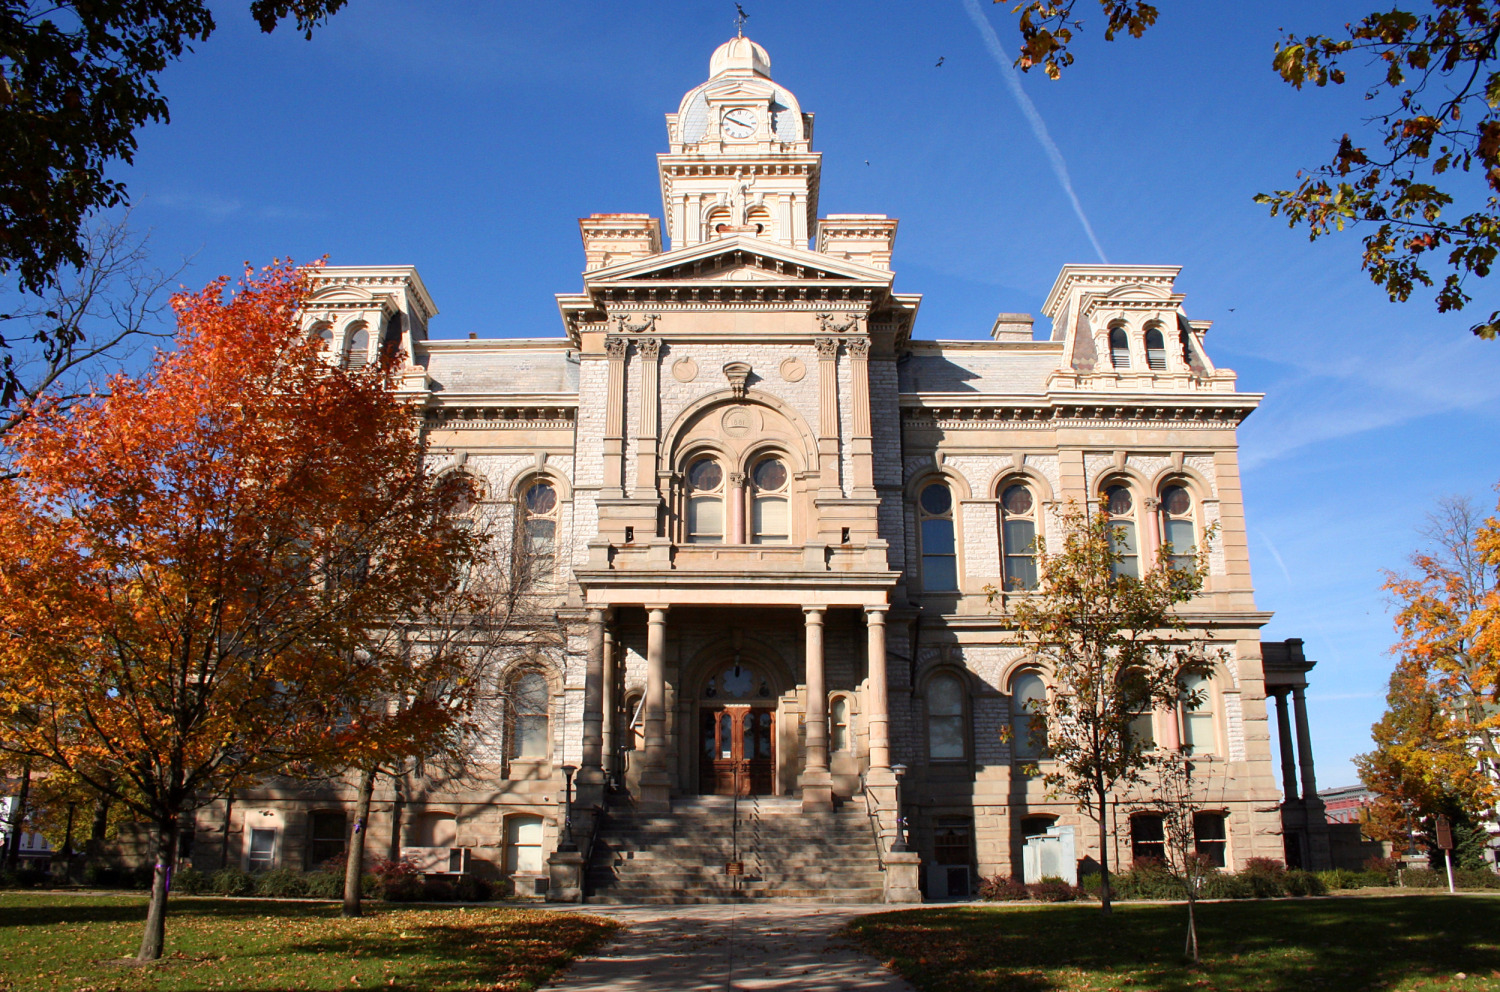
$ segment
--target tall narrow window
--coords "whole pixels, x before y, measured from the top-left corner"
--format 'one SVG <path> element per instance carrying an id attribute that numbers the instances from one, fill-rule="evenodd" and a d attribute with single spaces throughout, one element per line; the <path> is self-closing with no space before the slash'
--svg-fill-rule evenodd
<path id="1" fill-rule="evenodd" d="M 316 351 L 323 353 L 331 353 L 333 341 L 333 331 L 330 325 L 322 322 L 313 327 L 310 333 L 310 341 Z"/>
<path id="2" fill-rule="evenodd" d="M 1167 367 L 1166 351 L 1162 329 L 1158 326 L 1147 328 L 1144 339 L 1148 369 L 1155 371 L 1165 371 Z"/>
<path id="3" fill-rule="evenodd" d="M 1109 336 L 1111 366 L 1118 369 L 1128 369 L 1130 365 L 1130 354 L 1128 337 L 1126 329 L 1122 326 L 1110 327 Z"/>
<path id="4" fill-rule="evenodd" d="M 1214 866 L 1222 868 L 1226 866 L 1227 833 L 1224 813 L 1214 812 L 1197 812 L 1193 817 L 1195 849 L 1197 853 L 1207 858 Z"/>
<path id="5" fill-rule="evenodd" d="M 315 870 L 336 859 L 342 859 L 346 850 L 347 818 L 343 811 L 316 811 L 311 814 L 309 851 L 308 856 L 309 868 Z"/>
<path id="6" fill-rule="evenodd" d="M 847 696 L 837 696 L 832 701 L 829 708 L 829 737 L 831 749 L 835 751 L 846 751 L 850 749 L 849 719 L 849 705 Z"/>
<path id="7" fill-rule="evenodd" d="M 1045 751 L 1047 732 L 1045 708 L 1046 700 L 1044 681 L 1034 672 L 1026 672 L 1017 676 L 1012 682 L 1011 715 L 1011 744 L 1013 757 L 1022 760 L 1035 760 L 1042 757 Z"/>
<path id="8" fill-rule="evenodd" d="M 1170 544 L 1169 566 L 1175 569 L 1192 570 L 1195 566 L 1196 540 L 1192 500 L 1189 491 L 1180 485 L 1169 485 L 1162 490 L 1161 503 L 1161 516 L 1162 536 L 1165 543 Z"/>
<path id="9" fill-rule="evenodd" d="M 1163 818 L 1160 814 L 1142 814 L 1133 815 L 1130 819 L 1132 854 L 1133 860 L 1139 861 L 1146 858 L 1165 860 L 1165 834 Z"/>
<path id="10" fill-rule="evenodd" d="M 927 703 L 929 754 L 930 760 L 962 760 L 965 756 L 963 686 L 957 677 L 949 674 L 938 674 L 927 685 Z"/>
<path id="11" fill-rule="evenodd" d="M 950 489 L 945 483 L 935 482 L 923 487 L 919 497 L 920 541 L 922 560 L 922 586 L 927 592 L 958 591 L 953 501 Z"/>
<path id="12" fill-rule="evenodd" d="M 1132 493 L 1125 485 L 1116 484 L 1106 487 L 1104 494 L 1104 503 L 1111 520 L 1110 544 L 1112 551 L 1121 556 L 1120 560 L 1114 563 L 1113 570 L 1116 578 L 1124 577 L 1139 578 L 1139 556 Z"/>
<path id="13" fill-rule="evenodd" d="M 506 818 L 505 870 L 507 875 L 524 874 L 541 874 L 545 869 L 543 858 L 543 825 L 541 817 L 532 815 L 514 815 Z"/>
<path id="14" fill-rule="evenodd" d="M 1155 746 L 1154 719 L 1155 702 L 1151 697 L 1143 671 L 1137 668 L 1129 668 L 1118 674 L 1122 700 L 1131 705 L 1132 713 L 1127 729 L 1127 733 L 1132 743 L 1148 750 Z"/>
<path id="15" fill-rule="evenodd" d="M 511 681 L 510 700 L 513 719 L 511 758 L 543 758 L 549 753 L 549 689 L 546 677 L 538 671 L 526 671 Z"/>
<path id="16" fill-rule="evenodd" d="M 752 543 L 784 543 L 789 540 L 788 474 L 784 461 L 775 457 L 768 457 L 757 463 L 751 475 L 752 487 Z"/>
<path id="17" fill-rule="evenodd" d="M 277 829 L 250 829 L 250 844 L 247 861 L 248 870 L 252 872 L 266 871 L 275 867 L 275 854 Z"/>
<path id="18" fill-rule="evenodd" d="M 539 582 L 549 581 L 554 575 L 555 563 L 555 547 L 559 508 L 556 490 L 552 484 L 538 481 L 528 486 L 524 493 L 522 502 L 524 546 L 532 576 Z"/>
<path id="19" fill-rule="evenodd" d="M 346 366 L 351 369 L 356 369 L 362 367 L 368 363 L 369 353 L 369 334 L 366 324 L 360 323 L 350 329 L 348 342 L 346 346 Z"/>
<path id="20" fill-rule="evenodd" d="M 1200 675 L 1186 675 L 1179 678 L 1179 705 L 1182 723 L 1182 744 L 1194 754 L 1213 754 L 1216 745 L 1211 682 Z"/>
<path id="21" fill-rule="evenodd" d="M 1004 489 L 1001 499 L 1002 539 L 1004 561 L 1005 587 L 1009 590 L 1029 590 L 1037 587 L 1037 572 L 1035 551 L 1036 527 L 1035 503 L 1030 489 L 1022 484 L 1013 484 Z"/>
<path id="22" fill-rule="evenodd" d="M 688 493 L 686 538 L 689 543 L 718 544 L 724 541 L 724 473 L 718 462 L 711 458 L 702 458 L 692 463 L 687 472 Z"/>

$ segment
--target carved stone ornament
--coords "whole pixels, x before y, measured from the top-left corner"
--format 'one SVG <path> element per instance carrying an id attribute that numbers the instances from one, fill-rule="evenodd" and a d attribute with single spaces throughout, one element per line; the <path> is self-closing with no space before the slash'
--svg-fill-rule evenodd
<path id="1" fill-rule="evenodd" d="M 608 336 L 605 342 L 605 349 L 609 358 L 613 360 L 623 360 L 628 344 L 628 340 L 622 337 L 612 336 Z"/>
<path id="2" fill-rule="evenodd" d="M 648 361 L 655 361 L 659 353 L 661 343 L 659 338 L 648 338 L 637 339 L 637 348 L 642 358 Z"/>
<path id="3" fill-rule="evenodd" d="M 721 428 L 726 437 L 741 438 L 748 436 L 755 428 L 755 417 L 750 411 L 742 407 L 734 407 L 725 412 L 721 419 Z"/>
<path id="4" fill-rule="evenodd" d="M 659 314 L 643 314 L 643 322 L 634 326 L 628 322 L 629 318 L 628 314 L 616 314 L 615 319 L 619 333 L 628 334 L 647 332 L 654 330 Z"/>
<path id="5" fill-rule="evenodd" d="M 745 488 L 747 481 L 747 476 L 744 472 L 734 471 L 729 473 L 728 479 L 730 487 L 735 488 Z"/>
<path id="6" fill-rule="evenodd" d="M 671 371 L 674 378 L 683 383 L 691 382 L 697 377 L 699 369 L 696 363 L 689 357 L 684 356 L 671 365 Z"/>
<path id="7" fill-rule="evenodd" d="M 816 338 L 814 341 L 815 348 L 820 358 L 826 360 L 831 360 L 836 357 L 839 343 L 837 338 Z"/>
<path id="8" fill-rule="evenodd" d="M 850 356 L 856 359 L 863 359 L 867 358 L 870 347 L 870 342 L 868 338 L 863 337 L 847 338 L 843 341 Z"/>
<path id="9" fill-rule="evenodd" d="M 789 357 L 781 363 L 779 369 L 781 377 L 787 382 L 799 382 L 806 376 L 806 366 L 801 360 L 795 357 Z"/>
<path id="10" fill-rule="evenodd" d="M 860 329 L 859 324 L 862 314 L 845 312 L 846 321 L 841 323 L 835 321 L 832 312 L 817 313 L 820 330 L 825 333 L 831 333 L 838 334 L 852 331 L 857 333 Z"/>
<path id="11" fill-rule="evenodd" d="M 723 366 L 723 371 L 730 384 L 731 391 L 736 398 L 743 398 L 746 394 L 748 377 L 752 371 L 751 364 L 740 361 L 734 361 Z"/>

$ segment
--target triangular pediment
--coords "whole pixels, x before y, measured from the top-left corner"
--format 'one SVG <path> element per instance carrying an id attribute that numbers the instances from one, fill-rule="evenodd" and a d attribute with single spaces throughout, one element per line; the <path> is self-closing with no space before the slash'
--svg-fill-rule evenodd
<path id="1" fill-rule="evenodd" d="M 887 270 L 786 245 L 765 239 L 747 235 L 720 239 L 672 251 L 602 267 L 585 274 L 585 286 L 626 283 L 675 283 L 698 284 L 709 282 L 803 283 L 854 283 L 890 287 L 894 274 Z"/>

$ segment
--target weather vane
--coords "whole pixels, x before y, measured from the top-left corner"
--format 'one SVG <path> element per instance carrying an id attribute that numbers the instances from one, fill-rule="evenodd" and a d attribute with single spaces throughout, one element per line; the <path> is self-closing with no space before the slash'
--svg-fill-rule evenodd
<path id="1" fill-rule="evenodd" d="M 735 23 L 738 37 L 743 37 L 743 25 L 749 16 L 744 10 L 740 3 L 736 2 L 734 5 L 737 12 Z"/>

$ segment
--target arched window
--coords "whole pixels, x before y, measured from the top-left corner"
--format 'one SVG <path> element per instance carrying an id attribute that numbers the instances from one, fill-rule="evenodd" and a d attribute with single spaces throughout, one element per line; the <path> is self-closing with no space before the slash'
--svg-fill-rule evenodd
<path id="1" fill-rule="evenodd" d="M 368 363 L 369 353 L 369 335 L 367 326 L 361 322 L 350 328 L 348 341 L 345 348 L 346 358 L 346 368 L 355 369 L 362 367 Z"/>
<path id="2" fill-rule="evenodd" d="M 645 744 L 644 729 L 644 696 L 640 693 L 632 693 L 626 697 L 625 708 L 625 713 L 627 724 L 626 749 L 639 751 L 644 749 Z"/>
<path id="3" fill-rule="evenodd" d="M 1035 550 L 1036 528 L 1036 505 L 1031 491 L 1026 485 L 1017 483 L 1006 487 L 1001 495 L 1002 538 L 1005 584 L 1006 590 L 1029 590 L 1037 587 L 1037 571 Z"/>
<path id="4" fill-rule="evenodd" d="M 1148 690 L 1144 672 L 1138 668 L 1127 668 L 1118 674 L 1122 700 L 1131 706 L 1129 723 L 1126 731 L 1132 743 L 1148 750 L 1155 746 L 1154 719 L 1155 703 Z"/>
<path id="5" fill-rule="evenodd" d="M 836 752 L 850 750 L 849 714 L 849 706 L 848 697 L 842 695 L 834 697 L 829 706 L 829 739 L 831 750 Z"/>
<path id="6" fill-rule="evenodd" d="M 757 235 L 766 233 L 772 229 L 772 219 L 770 211 L 763 206 L 756 206 L 747 211 L 746 223 L 755 227 Z"/>
<path id="7" fill-rule="evenodd" d="M 525 553 L 533 575 L 538 582 L 546 582 L 554 576 L 556 542 L 559 508 L 556 488 L 550 482 L 538 480 L 528 485 L 523 493 L 521 511 Z"/>
<path id="8" fill-rule="evenodd" d="M 926 484 L 919 496 L 920 541 L 923 589 L 929 592 L 958 590 L 956 550 L 952 495 L 948 485 L 942 481 Z"/>
<path id="9" fill-rule="evenodd" d="M 511 680 L 509 698 L 512 721 L 512 743 L 509 754 L 513 758 L 543 758 L 549 754 L 549 687 L 545 674 L 531 669 L 518 674 Z"/>
<path id="10" fill-rule="evenodd" d="M 1011 743 L 1013 756 L 1020 760 L 1036 760 L 1044 755 L 1047 732 L 1045 684 L 1036 672 L 1023 672 L 1015 677 L 1012 683 L 1011 710 Z"/>
<path id="11" fill-rule="evenodd" d="M 752 543 L 786 543 L 790 536 L 790 518 L 788 502 L 788 487 L 789 477 L 785 463 L 779 457 L 766 457 L 758 462 L 751 473 L 752 493 Z"/>
<path id="12" fill-rule="evenodd" d="M 1189 491 L 1181 485 L 1172 484 L 1163 488 L 1160 501 L 1161 531 L 1164 542 L 1171 545 L 1171 553 L 1168 557 L 1168 563 L 1171 568 L 1190 571 L 1195 567 L 1196 543 L 1196 531 L 1193 518 L 1193 503 Z"/>
<path id="13" fill-rule="evenodd" d="M 1103 500 L 1111 522 L 1110 546 L 1113 552 L 1123 557 L 1112 566 L 1116 579 L 1122 577 L 1139 578 L 1139 555 L 1133 497 L 1129 488 L 1121 484 L 1111 484 L 1104 489 Z"/>
<path id="14" fill-rule="evenodd" d="M 730 218 L 729 212 L 726 208 L 721 207 L 710 210 L 705 219 L 705 230 L 704 239 L 707 240 L 723 234 L 720 229 L 728 226 Z"/>
<path id="15" fill-rule="evenodd" d="M 1144 340 L 1148 369 L 1155 371 L 1165 371 L 1167 367 L 1166 352 L 1162 330 L 1159 326 L 1152 326 L 1146 330 Z"/>
<path id="16" fill-rule="evenodd" d="M 1126 329 L 1122 326 L 1117 325 L 1110 328 L 1109 333 L 1109 341 L 1111 364 L 1113 368 L 1126 369 L 1130 368 L 1130 353 L 1128 335 Z"/>
<path id="17" fill-rule="evenodd" d="M 934 761 L 961 760 L 966 756 L 964 725 L 964 695 L 962 683 L 953 674 L 941 673 L 930 679 L 927 688 L 927 708 L 929 751 L 929 759 Z"/>
<path id="18" fill-rule="evenodd" d="M 333 329 L 326 323 L 317 323 L 310 331 L 310 341 L 316 351 L 320 353 L 327 353 L 332 350 L 333 338 Z"/>
<path id="19" fill-rule="evenodd" d="M 1211 685 L 1211 681 L 1200 674 L 1184 675 L 1179 678 L 1179 705 L 1182 723 L 1182 745 L 1195 754 L 1210 754 L 1215 750 L 1216 740 Z"/>
<path id="20" fill-rule="evenodd" d="M 724 541 L 724 472 L 719 463 L 710 456 L 693 461 L 687 472 L 688 497 L 687 501 L 686 538 L 688 543 L 718 544 Z"/>

